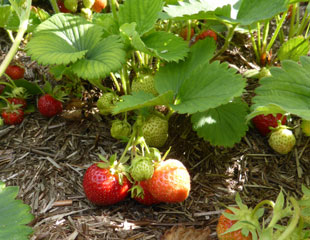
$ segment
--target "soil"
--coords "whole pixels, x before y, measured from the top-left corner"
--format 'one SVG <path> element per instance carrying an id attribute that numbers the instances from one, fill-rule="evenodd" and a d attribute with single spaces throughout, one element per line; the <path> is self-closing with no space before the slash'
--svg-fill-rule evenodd
<path id="1" fill-rule="evenodd" d="M 96 114 L 86 114 L 87 109 L 83 109 L 83 114 L 78 116 L 74 122 L 59 116 L 49 119 L 45 118 L 36 111 L 27 115 L 21 125 L 0 127 L 0 180 L 11 186 L 20 186 L 18 198 L 30 205 L 35 219 L 29 224 L 35 230 L 31 240 L 47 239 L 51 240 L 66 239 L 125 239 L 130 240 L 167 239 L 168 230 L 176 231 L 176 227 L 183 226 L 187 232 L 196 229 L 204 229 L 207 233 L 203 239 L 217 239 L 215 230 L 218 218 L 227 205 L 234 205 L 235 193 L 239 192 L 244 203 L 251 207 L 265 199 L 275 200 L 281 189 L 286 195 L 301 196 L 301 184 L 309 185 L 310 163 L 309 139 L 300 133 L 298 119 L 291 118 L 290 126 L 297 126 L 294 131 L 297 139 L 297 144 L 293 151 L 286 155 L 276 154 L 268 145 L 267 138 L 260 135 L 257 130 L 251 127 L 244 138 L 232 148 L 215 147 L 197 136 L 191 127 L 190 119 L 184 115 L 175 115 L 170 120 L 169 138 L 165 146 L 160 149 L 164 154 L 171 147 L 168 157 L 181 160 L 189 170 L 192 179 L 190 196 L 185 202 L 177 204 L 162 203 L 154 206 L 144 206 L 129 198 L 112 206 L 99 207 L 92 204 L 85 198 L 82 185 L 83 175 L 88 167 L 98 160 L 98 154 L 109 156 L 115 153 L 121 154 L 126 144 L 110 137 L 110 121 L 112 117 L 106 117 Z M 39 66 L 23 53 L 19 52 L 15 58 L 26 66 L 26 79 L 42 85 L 44 79 L 50 79 L 47 67 Z M 234 48 L 227 52 L 225 59 L 241 72 L 256 64 L 244 56 L 247 49 Z M 9 40 L 5 37 L 0 37 L 0 60 L 3 59 L 10 46 Z M 244 97 L 248 103 L 257 84 L 257 80 L 248 80 L 248 93 Z M 5 32 L 1 32 L 0 36 L 5 36 Z"/>

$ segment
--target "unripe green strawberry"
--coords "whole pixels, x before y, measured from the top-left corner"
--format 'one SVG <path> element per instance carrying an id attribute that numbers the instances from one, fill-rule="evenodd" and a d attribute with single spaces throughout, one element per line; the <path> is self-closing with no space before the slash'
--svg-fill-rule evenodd
<path id="1" fill-rule="evenodd" d="M 140 75 L 140 76 L 133 80 L 132 85 L 132 92 L 144 91 L 145 92 L 153 94 L 155 96 L 159 95 L 155 88 L 154 80 L 154 76 L 152 75 Z"/>
<path id="2" fill-rule="evenodd" d="M 78 5 L 78 0 L 64 0 L 64 6 L 69 10 L 74 13 L 75 12 L 77 11 Z"/>
<path id="3" fill-rule="evenodd" d="M 295 136 L 294 135 L 292 131 L 283 126 L 280 126 L 280 127 L 272 132 L 270 136 L 268 141 L 270 146 L 277 152 L 281 154 L 286 154 L 290 152 L 293 148 L 296 142 Z"/>
<path id="4" fill-rule="evenodd" d="M 129 138 L 131 133 L 131 125 L 126 121 L 122 121 L 118 119 L 112 122 L 112 126 L 110 130 L 111 136 L 116 139 L 120 139 Z"/>
<path id="5" fill-rule="evenodd" d="M 99 110 L 99 113 L 103 115 L 107 115 L 110 114 L 115 106 L 116 100 L 117 102 L 117 97 L 114 93 L 110 92 L 106 93 L 105 93 L 98 99 L 97 104 L 97 106 Z"/>
<path id="6" fill-rule="evenodd" d="M 85 8 L 91 8 L 95 2 L 95 0 L 83 0 L 83 4 Z"/>
<path id="7" fill-rule="evenodd" d="M 81 11 L 81 17 L 82 15 L 85 19 L 90 20 L 92 19 L 92 10 L 88 8 L 82 8 Z"/>
<path id="8" fill-rule="evenodd" d="M 168 137 L 168 120 L 163 117 L 159 117 L 159 116 L 155 114 L 151 114 L 145 122 L 142 127 L 142 130 L 143 136 L 147 145 L 154 147 L 162 147 L 165 143 Z"/>
<path id="9" fill-rule="evenodd" d="M 306 136 L 310 136 L 310 121 L 308 120 L 302 120 L 301 127 L 302 131 Z"/>
<path id="10" fill-rule="evenodd" d="M 132 177 L 135 181 L 142 181 L 147 180 L 151 178 L 154 172 L 154 165 L 151 159 L 146 157 L 145 157 L 140 156 L 133 159 L 132 162 L 130 169 L 130 173 Z"/>

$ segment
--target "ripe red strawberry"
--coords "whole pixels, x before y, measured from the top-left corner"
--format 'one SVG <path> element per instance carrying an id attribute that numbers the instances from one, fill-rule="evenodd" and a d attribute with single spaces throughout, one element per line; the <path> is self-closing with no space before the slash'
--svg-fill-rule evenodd
<path id="1" fill-rule="evenodd" d="M 95 0 L 95 3 L 93 4 L 92 8 L 95 12 L 100 13 L 107 5 L 107 0 Z"/>
<path id="2" fill-rule="evenodd" d="M 188 34 L 188 29 L 187 28 L 183 28 L 180 33 L 180 37 L 181 37 L 185 40 L 187 40 L 188 35 L 187 32 Z M 191 28 L 191 32 L 189 40 L 193 38 L 194 34 L 194 30 L 195 29 Z"/>
<path id="3" fill-rule="evenodd" d="M 129 188 L 130 190 L 131 185 L 130 181 L 125 177 L 127 176 L 122 175 L 122 179 L 119 179 L 119 172 L 111 167 L 106 165 L 103 161 L 98 164 L 94 164 L 89 167 L 84 175 L 83 184 L 84 191 L 88 200 L 97 205 L 109 205 L 114 204 L 121 201 L 127 197 L 128 193 Z"/>
<path id="4" fill-rule="evenodd" d="M 133 191 L 131 192 L 135 194 L 132 194 L 132 196 L 135 200 L 142 204 L 147 205 L 151 205 L 160 203 L 160 201 L 154 198 L 152 194 L 148 191 L 147 186 L 147 182 L 145 181 L 139 181 L 137 187 L 138 185 L 137 193 L 136 193 Z"/>
<path id="5" fill-rule="evenodd" d="M 27 107 L 27 103 L 25 99 L 21 98 L 13 97 L 12 98 L 8 98 L 6 99 L 10 102 L 9 103 L 17 105 L 18 104 L 22 105 L 21 108 L 24 109 Z"/>
<path id="6" fill-rule="evenodd" d="M 160 162 L 156 166 L 152 178 L 147 180 L 148 188 L 149 192 L 153 195 L 154 198 L 162 202 L 175 203 L 184 201 L 188 197 L 190 190 L 190 176 L 185 166 L 179 161 L 175 159 L 168 159 L 168 160 Z"/>
<path id="7" fill-rule="evenodd" d="M 222 214 L 219 219 L 216 229 L 217 235 L 219 240 L 252 240 L 252 235 L 250 232 L 248 236 L 243 236 L 240 229 L 236 231 L 224 234 L 223 233 L 225 232 L 234 225 L 237 221 L 235 220 L 231 220 L 226 217 Z M 231 210 L 227 209 L 224 211 L 227 213 L 233 214 L 233 212 Z"/>
<path id="8" fill-rule="evenodd" d="M 253 123 L 258 130 L 261 134 L 261 135 L 265 136 L 269 133 L 271 132 L 270 127 L 275 128 L 278 126 L 278 120 L 281 120 L 281 124 L 285 125 L 287 119 L 285 115 L 283 118 L 283 115 L 279 113 L 275 116 L 274 116 L 271 114 L 265 115 L 263 114 L 255 116 L 252 120 Z"/>
<path id="9" fill-rule="evenodd" d="M 23 78 L 24 77 L 25 69 L 19 66 L 15 65 L 9 65 L 6 70 L 5 72 L 10 78 L 14 80 Z"/>
<path id="10" fill-rule="evenodd" d="M 63 108 L 63 106 L 62 102 L 56 99 L 49 94 L 45 94 L 39 98 L 38 103 L 38 109 L 39 111 L 43 116 L 50 117 L 54 116 L 61 113 Z"/>
<path id="11" fill-rule="evenodd" d="M 198 40 L 202 40 L 206 38 L 207 37 L 212 37 L 216 42 L 217 40 L 217 35 L 213 30 L 207 29 L 209 30 L 205 30 L 198 35 L 196 36 L 195 41 L 196 43 Z"/>
<path id="12" fill-rule="evenodd" d="M 65 6 L 63 1 L 61 0 L 57 0 L 57 4 L 60 12 L 66 13 L 70 13 L 70 12 Z"/>
<path id="13" fill-rule="evenodd" d="M 5 108 L 4 111 L 2 111 L 1 115 L 4 120 L 4 123 L 8 125 L 15 125 L 19 124 L 23 121 L 24 117 L 24 113 L 22 109 L 19 108 L 10 110 L 9 106 L 6 110 Z"/>

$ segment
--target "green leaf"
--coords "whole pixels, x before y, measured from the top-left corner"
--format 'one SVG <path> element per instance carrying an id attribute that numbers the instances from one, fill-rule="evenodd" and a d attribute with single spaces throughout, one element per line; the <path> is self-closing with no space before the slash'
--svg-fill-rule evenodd
<path id="1" fill-rule="evenodd" d="M 152 29 L 158 18 L 160 12 L 161 12 L 163 5 L 163 0 L 126 0 L 124 4 L 120 6 L 119 13 L 119 24 L 121 25 L 126 23 L 130 23 L 134 22 L 137 23 L 137 32 L 142 35 Z"/>
<path id="2" fill-rule="evenodd" d="M 178 63 L 171 63 L 167 64 L 159 69 L 159 70 L 155 75 L 155 85 L 156 89 L 159 93 L 163 93 L 172 90 L 176 95 L 179 91 L 180 88 L 185 80 L 185 79 L 190 78 L 192 72 L 197 70 L 201 68 L 211 59 L 216 48 L 215 42 L 210 38 L 206 38 L 205 40 L 201 40 L 191 47 L 189 55 L 187 59 Z"/>
<path id="3" fill-rule="evenodd" d="M 42 93 L 42 91 L 38 84 L 37 83 L 33 83 L 28 81 L 24 79 L 17 79 L 19 80 L 14 80 L 15 85 L 18 87 L 22 87 L 26 89 L 28 94 L 33 95 L 37 95 Z M 3 93 L 7 92 L 11 92 L 11 88 L 7 86 L 6 86 L 3 92 Z"/>
<path id="4" fill-rule="evenodd" d="M 248 128 L 246 121 L 246 117 L 248 110 L 248 105 L 239 100 L 238 101 L 232 102 L 204 112 L 199 112 L 192 115 L 191 120 L 193 125 L 193 129 L 197 132 L 198 136 L 199 136 L 210 142 L 212 145 L 228 147 L 232 147 L 235 143 L 240 142 L 241 138 L 245 135 Z"/>
<path id="5" fill-rule="evenodd" d="M 97 86 L 101 85 L 101 81 L 100 78 L 107 76 L 111 72 L 116 71 L 121 68 L 125 61 L 126 54 L 123 48 L 123 44 L 119 36 L 114 35 L 106 38 L 97 43 L 93 48 L 88 51 L 84 59 L 82 59 L 71 65 L 74 73 L 78 76 L 82 78 L 87 79 L 93 84 Z"/>
<path id="6" fill-rule="evenodd" d="M 33 216 L 30 213 L 30 209 L 29 205 L 23 204 L 21 200 L 15 200 L 18 193 L 19 188 L 15 186 L 5 187 L 4 183 L 0 181 L 0 239 L 28 239 L 28 237 L 33 231 L 31 228 L 25 225 L 26 224 L 33 220 Z"/>
<path id="7" fill-rule="evenodd" d="M 282 62 L 282 60 L 289 59 L 295 61 L 299 61 L 300 57 L 306 55 L 307 55 L 310 49 L 310 45 L 309 40 L 305 39 L 304 36 L 298 36 L 294 38 L 292 38 L 290 39 L 281 46 L 278 52 L 278 57 Z"/>
<path id="8" fill-rule="evenodd" d="M 136 109 L 140 109 L 146 107 L 154 106 L 159 105 L 168 105 L 172 103 L 173 101 L 173 92 L 171 91 L 161 94 L 155 98 L 152 94 L 141 91 L 137 92 L 133 92 L 132 95 L 124 95 L 122 98 L 123 101 L 116 104 L 116 106 L 113 111 L 113 114 L 117 114 L 123 112 L 132 110 Z"/>
<path id="9" fill-rule="evenodd" d="M 4 26 L 5 28 L 7 23 L 12 10 L 10 9 L 12 9 L 10 5 L 0 5 L 0 27 L 4 28 Z"/>
<path id="10" fill-rule="evenodd" d="M 116 71 L 121 68 L 123 63 L 125 63 L 125 58 L 126 54 L 123 45 L 119 36 L 110 36 L 106 38 L 102 38 L 103 28 L 98 25 L 91 24 L 85 19 L 80 16 L 60 13 L 55 15 L 39 25 L 34 35 L 27 46 L 28 54 L 34 59 L 43 64 L 52 64 L 63 65 L 72 64 L 71 69 L 77 76 L 88 80 L 96 86 L 101 87 L 101 78 L 105 77 L 111 72 Z"/>
<path id="11" fill-rule="evenodd" d="M 168 18 L 173 18 L 177 20 L 200 19 L 216 19 L 219 17 L 223 17 L 227 18 L 231 17 L 232 4 L 233 5 L 239 0 L 219 0 L 215 1 L 203 0 L 192 0 L 188 2 L 179 2 L 179 5 L 168 5 L 168 7 L 164 7 L 164 11 L 168 14 Z"/>
<path id="12" fill-rule="evenodd" d="M 93 19 L 94 24 L 99 25 L 103 28 L 106 33 L 111 35 L 115 35 L 119 34 L 119 26 L 117 22 L 113 16 L 112 13 L 108 13 L 104 14 L 94 14 Z"/>
<path id="13" fill-rule="evenodd" d="M 171 33 L 165 32 L 155 32 L 145 37 L 142 37 L 142 40 L 145 44 L 148 49 L 156 56 L 168 62 L 173 61 L 178 61 L 185 58 L 189 50 L 189 48 L 187 42 Z"/>
<path id="14" fill-rule="evenodd" d="M 283 109 L 276 105 L 271 104 L 267 104 L 269 105 L 256 107 L 254 111 L 250 113 L 247 117 L 247 121 L 248 121 L 258 115 L 262 114 L 266 115 L 271 114 L 275 114 L 279 113 L 284 114 L 286 113 Z"/>
<path id="15" fill-rule="evenodd" d="M 263 20 L 270 19 L 276 15 L 287 10 L 287 8 L 288 0 L 242 0 L 241 3 L 238 13 L 237 18 L 237 22 L 241 24 L 242 25 L 250 25 L 255 22 Z"/>
<path id="16" fill-rule="evenodd" d="M 286 60 L 282 61 L 282 68 L 276 67 L 271 68 L 270 71 L 272 76 L 263 78 L 259 81 L 260 85 L 255 91 L 256 95 L 252 100 L 253 104 L 252 108 L 255 110 L 265 106 L 276 106 L 283 111 L 289 113 L 296 115 L 305 120 L 310 120 L 310 58 L 303 55 L 300 59 L 301 65 L 291 60 Z"/>

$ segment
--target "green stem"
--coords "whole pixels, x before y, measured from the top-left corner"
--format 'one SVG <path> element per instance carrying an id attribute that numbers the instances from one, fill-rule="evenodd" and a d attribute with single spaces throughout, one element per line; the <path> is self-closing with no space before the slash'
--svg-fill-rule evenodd
<path id="1" fill-rule="evenodd" d="M 258 49 L 262 50 L 261 49 L 261 26 L 259 22 L 257 22 L 257 43 Z"/>
<path id="2" fill-rule="evenodd" d="M 261 49 L 259 50 L 258 50 L 255 40 L 254 36 L 249 26 L 249 30 L 248 28 L 251 38 L 252 46 L 255 54 L 256 56 L 256 60 L 258 64 L 260 61 L 260 53 Z"/>
<path id="3" fill-rule="evenodd" d="M 297 31 L 297 35 L 301 35 L 305 29 L 310 19 L 310 16 L 308 16 L 308 10 L 306 9 L 302 20 Z"/>
<path id="4" fill-rule="evenodd" d="M 283 240 L 288 239 L 288 238 L 294 230 L 296 227 L 298 223 L 300 216 L 300 208 L 297 201 L 292 197 L 289 198 L 291 199 L 289 199 L 292 204 L 294 208 L 294 213 L 292 217 L 292 219 L 290 223 L 286 228 L 284 232 L 279 236 L 278 240 Z"/>
<path id="5" fill-rule="evenodd" d="M 116 0 L 110 0 L 110 3 L 113 16 L 116 21 L 117 23 L 118 21 L 118 17 L 116 9 Z"/>
<path id="6" fill-rule="evenodd" d="M 291 19 L 289 33 L 288 37 L 289 39 L 293 37 L 295 29 L 295 24 L 296 8 L 296 4 L 293 4 L 292 14 Z"/>
<path id="7" fill-rule="evenodd" d="M 10 39 L 13 44 L 15 40 L 11 30 L 6 30 Z"/>
<path id="8" fill-rule="evenodd" d="M 252 216 L 254 216 L 258 210 L 259 209 L 264 205 L 270 205 L 273 209 L 275 205 L 275 203 L 273 201 L 269 200 L 264 200 L 260 202 L 255 206 L 255 207 L 252 212 Z"/>
<path id="9" fill-rule="evenodd" d="M 120 158 L 118 162 L 121 163 L 124 158 L 125 158 L 126 154 L 131 146 L 132 146 L 132 144 L 136 136 L 136 131 L 134 127 L 133 130 L 133 131 L 129 140 Z"/>
<path id="10" fill-rule="evenodd" d="M 285 39 L 284 36 L 284 32 L 282 27 L 279 33 L 279 39 L 281 44 L 283 44 Z M 276 17 L 276 24 L 278 25 L 280 21 L 280 17 L 278 14 Z"/>
<path id="11" fill-rule="evenodd" d="M 286 18 L 287 12 L 283 13 L 283 14 L 278 25 L 277 26 L 277 27 L 268 45 L 267 46 L 266 51 L 269 52 L 274 43 L 281 28 Z"/>
<path id="12" fill-rule="evenodd" d="M 128 80 L 127 66 L 125 63 L 121 71 L 121 79 L 122 85 L 124 92 L 125 96 L 126 95 L 128 94 L 129 78 Z"/>
<path id="13" fill-rule="evenodd" d="M 264 25 L 263 37 L 262 44 L 262 49 L 260 49 L 260 53 L 266 52 L 265 51 L 267 45 L 268 33 L 269 35 L 270 22 L 267 20 Z"/>
<path id="14" fill-rule="evenodd" d="M 50 3 L 53 9 L 56 14 L 59 13 L 60 13 L 60 12 L 59 8 L 57 4 L 57 0 L 50 0 Z"/>
<path id="15" fill-rule="evenodd" d="M 118 82 L 114 74 L 114 73 L 111 72 L 110 75 L 116 87 L 118 92 L 120 92 L 120 90 L 121 90 Z"/>
<path id="16" fill-rule="evenodd" d="M 9 106 L 11 104 L 7 99 L 2 96 L 0 96 L 0 99 L 4 100 Z"/>
<path id="17" fill-rule="evenodd" d="M 138 51 L 136 51 L 136 54 L 138 58 L 138 60 L 141 66 L 144 65 L 144 60 L 140 52 Z"/>
<path id="18" fill-rule="evenodd" d="M 166 32 L 170 32 L 172 24 L 172 20 L 168 20 L 168 23 L 166 28 Z"/>
<path id="19" fill-rule="evenodd" d="M 21 42 L 23 38 L 23 36 L 27 29 L 30 12 L 31 1 L 29 0 L 26 2 L 28 3 L 27 8 L 25 11 L 24 19 L 20 19 L 20 22 L 19 29 L 17 33 L 16 37 L 8 53 L 3 61 L 0 66 L 0 77 L 3 75 L 9 64 L 15 55 Z"/>
<path id="20" fill-rule="evenodd" d="M 231 40 L 234 34 L 234 31 L 237 26 L 237 24 L 231 25 L 227 24 L 228 28 L 227 38 L 226 36 L 225 41 L 225 42 L 223 46 L 213 57 L 210 61 L 211 62 L 213 61 L 219 56 L 226 51 L 229 46 Z"/>
<path id="21" fill-rule="evenodd" d="M 190 41 L 191 37 L 191 20 L 188 20 L 187 23 L 187 35 L 186 40 L 189 41 Z"/>

